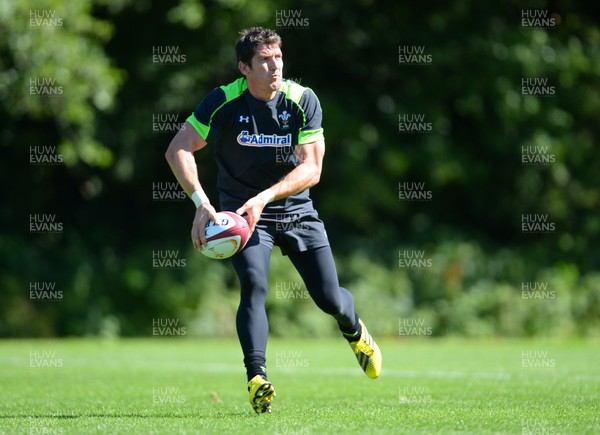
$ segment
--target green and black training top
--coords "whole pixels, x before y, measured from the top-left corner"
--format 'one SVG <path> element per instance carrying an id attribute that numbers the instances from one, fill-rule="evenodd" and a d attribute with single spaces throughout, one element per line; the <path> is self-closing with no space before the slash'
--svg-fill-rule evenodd
<path id="1" fill-rule="evenodd" d="M 294 153 L 294 146 L 310 143 L 323 139 L 322 114 L 319 100 L 312 90 L 289 80 L 282 80 L 282 86 L 271 101 L 262 101 L 253 97 L 248 90 L 246 78 L 240 78 L 230 84 L 216 88 L 207 95 L 187 120 L 213 149 L 218 167 L 217 187 L 220 193 L 221 209 L 226 210 L 235 210 L 253 196 L 277 183 L 299 164 Z M 263 213 L 304 213 L 313 210 L 308 190 L 268 204 Z"/>

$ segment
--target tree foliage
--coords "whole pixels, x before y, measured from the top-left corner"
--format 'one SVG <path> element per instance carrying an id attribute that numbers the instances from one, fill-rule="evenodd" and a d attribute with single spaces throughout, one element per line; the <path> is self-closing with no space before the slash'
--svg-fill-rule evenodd
<path id="1" fill-rule="evenodd" d="M 0 5 L 0 136 L 3 153 L 1 178 L 6 191 L 0 238 L 1 335 L 150 334 L 153 318 L 181 318 L 194 334 L 232 335 L 238 283 L 228 263 L 210 262 L 193 252 L 188 234 L 193 212 L 189 200 L 158 201 L 154 195 L 175 181 L 163 157 L 175 124 L 181 124 L 208 91 L 237 77 L 233 46 L 239 29 L 257 24 L 273 28 L 282 35 L 286 76 L 314 89 L 323 107 L 327 149 L 322 180 L 311 192 L 330 235 L 342 283 L 355 293 L 361 314 L 376 321 L 378 331 L 396 335 L 399 318 L 424 318 L 436 334 L 496 335 L 562 335 L 599 333 L 600 191 L 597 114 L 600 110 L 600 35 L 595 7 L 574 2 L 432 2 L 421 5 L 363 0 L 355 3 L 228 0 L 161 2 L 139 0 L 103 1 L 18 0 Z M 276 289 L 295 288 L 301 281 L 289 263 L 274 254 L 268 310 L 274 333 L 316 333 L 335 330 L 329 319 L 306 301 L 277 296 Z M 216 204 L 215 167 L 210 149 L 197 152 L 201 181 Z M 51 215 L 63 225 L 63 231 L 39 234 L 30 231 L 31 215 Z M 63 293 L 61 300 L 41 301 L 30 298 L 31 284 L 54 283 Z M 152 256 L 169 251 L 186 260 L 183 268 L 154 268 Z M 549 231 L 523 231 L 524 216 L 545 217 Z M 419 184 L 426 201 L 404 201 L 405 183 Z M 523 18 L 539 13 L 552 20 L 553 25 L 523 25 Z M 62 157 L 58 163 L 33 164 L 32 152 Z M 531 284 L 548 288 L 539 300 L 523 296 Z M 400 259 L 423 254 L 423 267 L 404 267 Z M 426 129 L 404 132 L 400 124 L 416 117 Z M 424 61 L 411 64 L 399 56 L 420 50 Z M 286 27 L 278 17 L 300 16 L 300 25 Z M 50 88 L 55 95 L 45 95 L 36 89 Z M 529 88 L 549 94 L 527 95 Z"/>

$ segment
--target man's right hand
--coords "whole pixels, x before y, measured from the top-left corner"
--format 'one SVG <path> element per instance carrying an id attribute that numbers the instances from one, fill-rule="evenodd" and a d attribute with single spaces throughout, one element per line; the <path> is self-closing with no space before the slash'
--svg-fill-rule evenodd
<path id="1" fill-rule="evenodd" d="M 216 211 L 212 205 L 208 202 L 204 202 L 197 208 L 193 222 L 191 233 L 191 236 L 195 249 L 205 249 L 207 245 L 205 233 L 206 224 L 212 219 L 216 225 L 220 225 L 220 222 L 216 215 Z"/>

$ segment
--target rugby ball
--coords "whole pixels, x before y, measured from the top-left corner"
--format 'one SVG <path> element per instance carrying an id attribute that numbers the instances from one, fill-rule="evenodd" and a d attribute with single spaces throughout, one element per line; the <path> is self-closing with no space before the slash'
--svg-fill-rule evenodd
<path id="1" fill-rule="evenodd" d="M 232 212 L 227 211 L 217 213 L 217 217 L 220 221 L 220 225 L 216 225 L 214 221 L 210 220 L 206 226 L 205 232 L 208 248 L 199 251 L 204 255 L 213 259 L 227 259 L 243 249 L 249 238 L 250 232 L 247 222 L 244 218 Z"/>

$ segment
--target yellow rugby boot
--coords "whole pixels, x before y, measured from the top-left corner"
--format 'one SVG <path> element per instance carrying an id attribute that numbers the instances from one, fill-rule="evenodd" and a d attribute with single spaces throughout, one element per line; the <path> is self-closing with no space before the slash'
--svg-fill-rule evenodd
<path id="1" fill-rule="evenodd" d="M 362 329 L 360 339 L 356 341 L 349 342 L 350 346 L 354 352 L 359 364 L 368 377 L 372 379 L 375 379 L 379 377 L 381 373 L 382 361 L 382 355 L 378 346 L 370 335 L 364 323 L 359 319 L 360 324 Z"/>
<path id="2" fill-rule="evenodd" d="M 258 414 L 271 412 L 271 406 L 273 399 L 276 395 L 274 386 L 260 375 L 255 375 L 248 383 L 249 401 L 254 410 Z"/>

